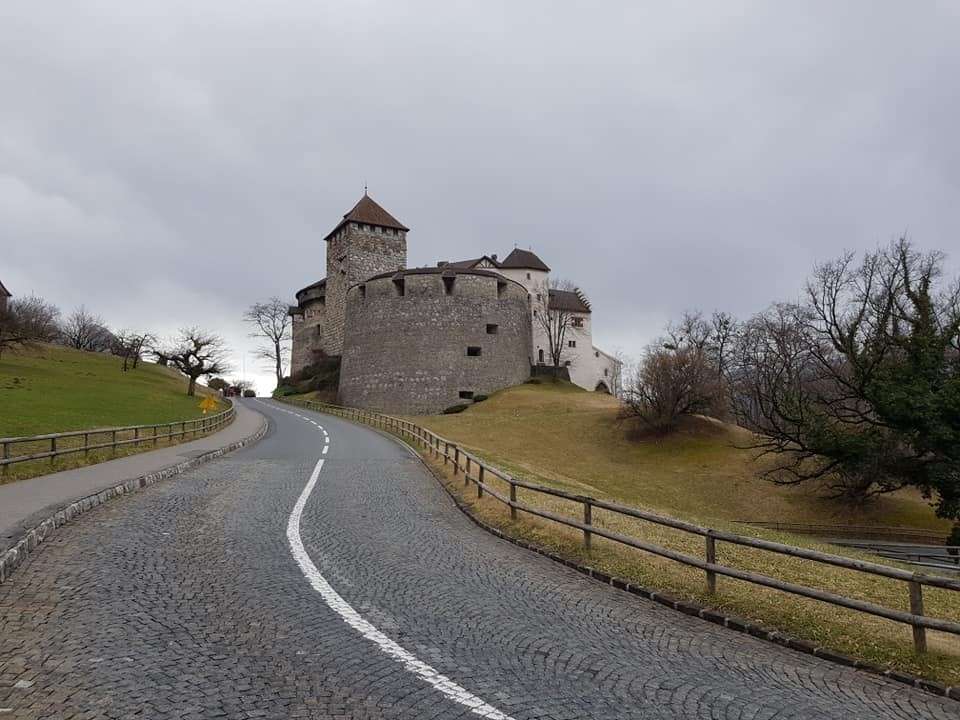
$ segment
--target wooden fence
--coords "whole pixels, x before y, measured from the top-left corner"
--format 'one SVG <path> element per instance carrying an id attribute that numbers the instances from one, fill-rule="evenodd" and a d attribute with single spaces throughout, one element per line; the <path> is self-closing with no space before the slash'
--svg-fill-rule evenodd
<path id="1" fill-rule="evenodd" d="M 716 593 L 717 576 L 724 576 L 899 622 L 912 626 L 914 647 L 918 653 L 927 650 L 926 628 L 960 636 L 960 623 L 924 615 L 923 586 L 960 591 L 960 580 L 910 571 L 880 564 L 712 529 L 586 496 L 578 495 L 517 479 L 481 460 L 452 442 L 412 422 L 379 413 L 308 401 L 287 400 L 294 404 L 362 423 L 397 434 L 452 467 L 453 475 L 462 474 L 466 486 L 474 483 L 479 499 L 486 493 L 508 507 L 513 520 L 522 512 L 582 531 L 584 548 L 590 551 L 593 535 L 704 571 L 707 593 Z M 725 566 L 717 562 L 717 545 L 719 541 L 905 582 L 910 608 L 908 612 L 759 574 Z M 699 536 L 704 539 L 704 554 L 702 558 L 679 552 L 599 527 L 592 522 L 592 513 L 595 508 Z M 582 521 L 517 502 L 517 488 L 572 501 L 582 506 Z M 507 483 L 508 495 L 498 492 L 485 481 L 489 474 Z"/>
<path id="2" fill-rule="evenodd" d="M 52 465 L 56 457 L 83 452 L 87 456 L 90 451 L 146 443 L 151 443 L 155 446 L 162 440 L 185 437 L 190 434 L 197 436 L 216 430 L 229 423 L 235 415 L 235 409 L 231 407 L 223 412 L 190 420 L 168 423 L 93 429 L 24 437 L 0 438 L 0 465 L 4 476 L 8 475 L 10 466 L 19 463 L 48 459 Z M 21 454 L 14 453 L 19 446 Z"/>

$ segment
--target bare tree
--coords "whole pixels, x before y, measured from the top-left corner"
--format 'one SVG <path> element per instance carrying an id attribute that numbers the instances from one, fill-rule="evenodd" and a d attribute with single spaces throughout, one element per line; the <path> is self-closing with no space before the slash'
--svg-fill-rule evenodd
<path id="1" fill-rule="evenodd" d="M 256 356 L 269 361 L 273 364 L 278 387 L 284 376 L 283 358 L 289 348 L 292 326 L 289 313 L 290 305 L 275 295 L 265 302 L 257 302 L 250 306 L 244 314 L 243 319 L 255 327 L 249 337 L 264 338 L 269 344 L 256 348 Z"/>
<path id="2" fill-rule="evenodd" d="M 681 417 L 697 414 L 715 414 L 721 404 L 721 383 L 709 360 L 706 348 L 696 343 L 678 345 L 668 341 L 661 341 L 648 347 L 637 370 L 633 385 L 628 391 L 624 416 L 638 418 L 647 428 L 658 434 L 666 434 L 674 430 Z"/>
<path id="3" fill-rule="evenodd" d="M 40 342 L 50 342 L 56 339 L 59 333 L 58 320 L 61 311 L 54 305 L 35 295 L 15 299 L 10 303 L 9 310 L 16 317 L 22 333 L 31 339 Z"/>
<path id="4" fill-rule="evenodd" d="M 224 341 L 219 335 L 194 327 L 181 329 L 169 348 L 162 352 L 162 357 L 188 377 L 189 381 L 187 395 L 191 396 L 195 395 L 196 381 L 201 377 L 222 374 L 228 370 L 227 349 Z"/>
<path id="5" fill-rule="evenodd" d="M 111 350 L 114 338 L 101 317 L 88 311 L 85 306 L 81 305 L 68 316 L 62 324 L 60 330 L 60 339 L 63 344 L 74 349 L 99 352 Z"/>
<path id="6" fill-rule="evenodd" d="M 56 321 L 60 311 L 54 306 L 35 296 L 16 299 L 0 310 L 0 357 L 4 350 L 17 346 L 27 345 L 33 342 L 48 342 L 56 338 L 60 332 Z"/>
<path id="7" fill-rule="evenodd" d="M 143 354 L 147 350 L 155 343 L 155 336 L 149 333 L 145 333 L 128 330 L 122 330 L 115 336 L 112 352 L 123 359 L 122 369 L 125 373 L 128 369 L 136 369 Z"/>
<path id="8" fill-rule="evenodd" d="M 742 423 L 756 431 L 756 447 L 776 460 L 769 477 L 779 483 L 821 482 L 833 494 L 855 502 L 911 484 L 937 500 L 938 515 L 960 518 L 960 425 L 956 421 L 960 398 L 960 282 L 937 289 L 944 265 L 940 253 L 920 254 L 904 239 L 857 261 L 852 253 L 817 267 L 807 289 L 807 302 L 795 305 L 778 305 L 747 323 L 738 342 L 735 395 Z"/>
<path id="9" fill-rule="evenodd" d="M 567 347 L 567 337 L 573 325 L 573 317 L 579 313 L 571 303 L 565 302 L 571 293 L 576 295 L 582 304 L 578 289 L 568 279 L 551 279 L 547 296 L 539 295 L 534 307 L 534 321 L 542 331 L 547 343 L 547 348 L 552 368 L 552 375 L 555 382 L 559 379 L 559 372 Z"/>
<path id="10" fill-rule="evenodd" d="M 14 347 L 28 343 L 31 339 L 21 328 L 16 315 L 8 308 L 0 308 L 0 357 L 2 357 L 3 352 Z"/>

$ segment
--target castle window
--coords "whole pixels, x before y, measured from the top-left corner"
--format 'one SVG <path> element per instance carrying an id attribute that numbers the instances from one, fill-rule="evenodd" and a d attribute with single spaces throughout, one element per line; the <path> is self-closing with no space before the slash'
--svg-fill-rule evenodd
<path id="1" fill-rule="evenodd" d="M 576 347 L 576 341 L 574 340 L 569 340 L 568 343 L 568 347 L 572 348 Z"/>
<path id="2" fill-rule="evenodd" d="M 405 294 L 405 280 L 401 277 L 399 278 L 394 278 L 393 282 L 399 296 L 403 297 Z"/>
<path id="3" fill-rule="evenodd" d="M 365 285 L 360 285 L 359 288 L 359 294 L 361 298 L 365 298 L 366 296 L 366 289 Z"/>
<path id="4" fill-rule="evenodd" d="M 572 317 L 571 322 L 572 326 L 579 328 L 583 327 L 583 317 Z"/>
<path id="5" fill-rule="evenodd" d="M 497 295 L 498 299 L 502 299 L 503 295 L 507 288 L 507 283 L 504 281 L 499 281 L 498 279 L 497 286 Z"/>
<path id="6" fill-rule="evenodd" d="M 322 334 L 322 326 L 318 325 L 316 327 L 316 333 L 318 336 Z"/>
<path id="7" fill-rule="evenodd" d="M 609 374 L 609 369 L 605 368 L 604 371 L 604 375 L 606 378 Z"/>
<path id="8" fill-rule="evenodd" d="M 486 334 L 498 334 L 498 324 L 486 324 Z"/>
<path id="9" fill-rule="evenodd" d="M 481 347 L 477 346 L 467 346 L 467 356 L 473 357 L 477 357 L 481 356 L 482 350 L 481 352 Z"/>
<path id="10" fill-rule="evenodd" d="M 598 358 L 600 354 L 599 351 L 595 351 L 595 357 Z"/>
<path id="11" fill-rule="evenodd" d="M 473 391 L 460 390 L 459 393 L 459 399 L 473 399 L 474 395 Z"/>
<path id="12" fill-rule="evenodd" d="M 393 229 L 392 232 L 393 235 L 396 236 L 398 235 L 398 231 L 397 229 Z"/>
<path id="13" fill-rule="evenodd" d="M 526 275 L 526 279 L 529 280 L 531 279 L 531 273 L 527 272 Z"/>
<path id="14" fill-rule="evenodd" d="M 442 278 L 446 295 L 452 295 L 454 287 L 455 280 L 455 276 L 443 276 Z"/>
<path id="15" fill-rule="evenodd" d="M 538 354 L 538 360 L 539 364 L 544 364 L 544 351 L 543 349 L 539 349 Z"/>

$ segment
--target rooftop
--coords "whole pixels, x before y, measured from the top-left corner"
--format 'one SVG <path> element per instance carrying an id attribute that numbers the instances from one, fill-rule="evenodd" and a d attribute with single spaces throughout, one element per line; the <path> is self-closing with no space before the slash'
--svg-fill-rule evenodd
<path id="1" fill-rule="evenodd" d="M 350 211 L 346 213 L 338 224 L 324 239 L 328 240 L 342 228 L 350 222 L 365 224 L 405 231 L 410 230 L 401 223 L 365 193 L 364 195 Z"/>
<path id="2" fill-rule="evenodd" d="M 526 269 L 531 269 L 549 272 L 550 268 L 534 253 L 531 251 L 516 248 L 498 265 L 503 268 Z"/>
<path id="3" fill-rule="evenodd" d="M 12 297 L 12 295 L 3 285 L 1 281 L 0 284 L 0 296 L 5 297 Z"/>
<path id="4" fill-rule="evenodd" d="M 557 310 L 581 313 L 591 313 L 591 309 L 588 303 L 579 291 L 570 291 L 554 289 L 549 289 L 549 308 Z"/>

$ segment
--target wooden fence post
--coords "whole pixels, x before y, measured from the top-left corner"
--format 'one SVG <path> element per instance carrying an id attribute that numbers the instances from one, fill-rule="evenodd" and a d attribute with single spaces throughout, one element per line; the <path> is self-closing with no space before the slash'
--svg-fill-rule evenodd
<path id="1" fill-rule="evenodd" d="M 458 472 L 459 466 L 459 447 L 455 445 L 454 448 L 453 469 L 453 473 L 455 476 Z"/>
<path id="2" fill-rule="evenodd" d="M 116 454 L 116 437 L 117 435 L 116 430 L 111 430 L 111 449 L 114 454 Z"/>
<path id="3" fill-rule="evenodd" d="M 477 486 L 477 498 L 480 499 L 483 497 L 483 485 L 484 481 L 485 469 L 482 463 L 479 467 L 479 476 Z"/>
<path id="4" fill-rule="evenodd" d="M 9 443 L 3 443 L 3 459 L 5 460 L 9 459 Z M 3 469 L 3 475 L 6 476 L 9 474 L 9 464 L 4 464 Z"/>
<path id="5" fill-rule="evenodd" d="M 924 616 L 922 585 L 916 581 L 909 581 L 910 611 L 913 615 L 920 616 Z M 915 652 L 924 654 L 927 650 L 926 633 L 926 628 L 914 625 L 912 627 Z"/>
<path id="6" fill-rule="evenodd" d="M 468 455 L 466 458 L 466 466 L 464 476 L 464 482 L 466 488 L 469 484 L 470 479 L 471 463 L 471 459 Z"/>
<path id="7" fill-rule="evenodd" d="M 706 546 L 706 562 L 709 564 L 716 564 L 716 558 L 715 538 L 711 535 L 705 536 Z M 712 595 L 716 593 L 716 573 L 710 570 L 706 570 L 706 576 L 707 592 Z"/>
<path id="8" fill-rule="evenodd" d="M 86 432 L 84 435 L 84 454 L 86 457 L 89 453 L 89 440 L 90 432 Z"/>
<path id="9" fill-rule="evenodd" d="M 584 508 L 583 512 L 584 524 L 588 526 L 592 524 L 592 506 L 588 499 L 583 501 Z M 592 534 L 589 530 L 584 529 L 583 534 L 584 546 L 587 552 L 591 552 L 591 538 Z"/>
<path id="10" fill-rule="evenodd" d="M 50 464 L 53 466 L 56 455 L 56 437 L 50 439 L 50 452 L 52 453 L 50 457 Z"/>
<path id="11" fill-rule="evenodd" d="M 516 504 L 517 496 L 516 484 L 509 480 L 509 495 L 511 504 L 510 509 L 511 520 L 517 520 L 517 510 L 515 504 Z"/>
<path id="12" fill-rule="evenodd" d="M 444 446 L 444 465 L 447 465 L 450 458 L 449 457 L 450 443 L 445 441 Z"/>

